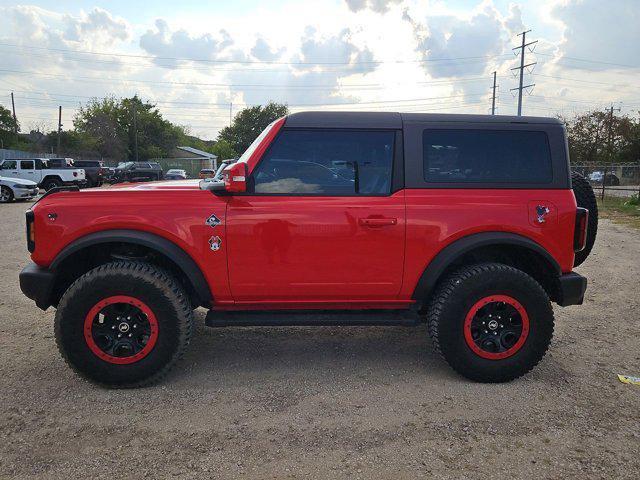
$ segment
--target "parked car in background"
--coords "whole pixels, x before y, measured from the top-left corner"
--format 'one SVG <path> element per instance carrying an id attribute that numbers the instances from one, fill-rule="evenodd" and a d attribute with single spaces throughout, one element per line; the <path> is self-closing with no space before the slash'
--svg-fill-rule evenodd
<path id="1" fill-rule="evenodd" d="M 103 181 L 107 183 L 114 183 L 114 179 L 116 168 L 114 167 L 105 167 L 104 170 L 103 177 Z"/>
<path id="2" fill-rule="evenodd" d="M 199 178 L 202 179 L 211 178 L 215 177 L 217 171 L 213 169 L 209 169 L 205 168 L 206 169 L 201 169 L 199 173 Z"/>
<path id="3" fill-rule="evenodd" d="M 104 181 L 104 176 L 105 170 L 103 162 L 98 160 L 75 160 L 73 165 L 78 168 L 84 168 L 87 182 L 87 186 L 92 187 L 97 187 L 102 185 Z"/>
<path id="4" fill-rule="evenodd" d="M 187 179 L 187 174 L 185 170 L 181 169 L 169 169 L 164 175 L 164 179 L 167 180 L 180 180 Z"/>
<path id="5" fill-rule="evenodd" d="M 620 186 L 620 180 L 618 176 L 611 172 L 607 172 L 606 174 L 602 171 L 594 171 L 588 177 L 589 181 L 593 183 L 602 184 L 604 179 L 605 185 L 612 186 Z"/>
<path id="6" fill-rule="evenodd" d="M 155 181 L 163 179 L 163 172 L 161 166 L 156 162 L 123 162 L 116 167 L 114 173 L 112 183 L 127 182 L 134 182 Z"/>
<path id="7" fill-rule="evenodd" d="M 0 203 L 7 203 L 16 200 L 30 200 L 36 197 L 39 193 L 39 187 L 34 181 L 7 177 L 0 177 Z"/>
<path id="8" fill-rule="evenodd" d="M 0 164 L 0 176 L 4 177 L 17 178 L 33 181 L 40 187 L 48 191 L 56 187 L 73 185 L 81 187 L 86 186 L 85 170 L 66 166 L 55 167 L 56 164 L 66 165 L 66 158 L 64 162 L 59 162 L 58 159 L 49 159 L 35 158 L 33 159 L 9 159 L 3 160 Z"/>

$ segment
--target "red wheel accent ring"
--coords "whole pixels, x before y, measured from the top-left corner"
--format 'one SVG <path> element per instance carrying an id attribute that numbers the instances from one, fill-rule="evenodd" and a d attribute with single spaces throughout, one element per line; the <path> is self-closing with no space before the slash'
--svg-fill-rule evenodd
<path id="1" fill-rule="evenodd" d="M 481 299 L 474 304 L 466 315 L 464 323 L 464 334 L 465 340 L 470 349 L 480 357 L 491 360 L 500 360 L 512 356 L 518 352 L 524 344 L 528 336 L 530 328 L 530 324 L 528 315 L 522 304 L 512 297 L 505 295 L 491 295 Z M 494 303 L 507 305 L 513 308 L 520 317 L 516 321 L 520 322 L 519 328 L 520 334 L 516 341 L 510 346 L 502 351 L 495 352 L 484 349 L 478 340 L 474 338 L 472 326 L 480 310 L 489 305 Z M 502 327 L 498 321 L 497 329 Z M 509 335 L 513 335 L 513 331 L 508 331 Z"/>
<path id="2" fill-rule="evenodd" d="M 87 344 L 91 351 L 97 356 L 106 362 L 121 365 L 135 363 L 148 355 L 154 347 L 158 338 L 158 322 L 152 310 L 142 301 L 134 297 L 122 295 L 118 295 L 103 299 L 94 305 L 85 317 L 84 326 L 84 337 Z M 108 353 L 97 344 L 94 338 L 94 324 L 97 316 L 106 307 L 117 304 L 123 304 L 129 308 L 135 308 L 145 315 L 145 320 L 148 321 L 148 338 L 142 349 L 130 355 L 122 356 L 115 356 Z M 125 332 L 129 332 L 129 326 Z"/>

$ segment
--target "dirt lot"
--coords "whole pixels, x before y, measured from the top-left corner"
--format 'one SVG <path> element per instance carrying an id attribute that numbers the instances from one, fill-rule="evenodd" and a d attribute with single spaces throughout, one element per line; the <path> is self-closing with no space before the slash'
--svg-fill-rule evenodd
<path id="1" fill-rule="evenodd" d="M 23 223 L 24 204 L 2 205 L 0 308 L 0 468 L 1 478 L 167 478 L 459 478 L 468 477 L 561 478 L 638 478 L 640 470 L 640 387 L 618 383 L 616 372 L 640 376 L 640 295 L 640 231 L 604 221 L 596 250 L 581 270 L 591 281 L 584 307 L 556 308 L 557 324 L 553 343 L 544 361 L 527 377 L 505 385 L 477 385 L 455 375 L 432 351 L 425 328 L 233 328 L 212 330 L 203 326 L 204 311 L 197 311 L 197 332 L 188 354 L 163 384 L 146 390 L 118 391 L 101 389 L 77 378 L 64 363 L 55 347 L 52 324 L 53 311 L 41 312 L 19 292 L 18 273 L 27 260 Z"/>

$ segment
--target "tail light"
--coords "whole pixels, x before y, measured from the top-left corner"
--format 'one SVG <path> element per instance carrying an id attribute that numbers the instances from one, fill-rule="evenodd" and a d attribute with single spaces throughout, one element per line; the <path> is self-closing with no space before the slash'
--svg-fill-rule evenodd
<path id="1" fill-rule="evenodd" d="M 576 208 L 576 214 L 574 236 L 574 252 L 580 252 L 585 248 L 586 244 L 588 225 L 588 217 L 589 211 L 584 208 Z"/>
<path id="2" fill-rule="evenodd" d="M 28 210 L 26 213 L 26 228 L 27 244 L 28 250 L 31 254 L 35 249 L 35 233 L 34 214 L 32 210 Z"/>

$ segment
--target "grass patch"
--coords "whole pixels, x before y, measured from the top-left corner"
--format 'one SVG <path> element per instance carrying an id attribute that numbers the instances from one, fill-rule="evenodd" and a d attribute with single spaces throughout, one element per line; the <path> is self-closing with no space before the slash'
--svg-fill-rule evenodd
<path id="1" fill-rule="evenodd" d="M 640 203 L 637 196 L 630 198 L 607 196 L 606 195 L 603 202 L 598 195 L 597 199 L 600 216 L 621 224 L 629 225 L 640 229 Z"/>

